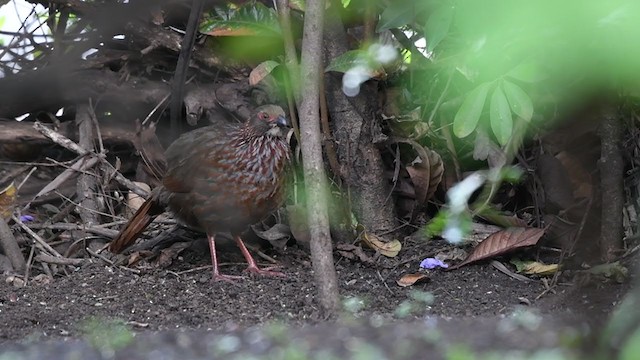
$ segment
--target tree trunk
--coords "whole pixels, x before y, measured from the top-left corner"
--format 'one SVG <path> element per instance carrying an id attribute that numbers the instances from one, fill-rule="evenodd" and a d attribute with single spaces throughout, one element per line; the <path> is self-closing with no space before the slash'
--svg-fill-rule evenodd
<path id="1" fill-rule="evenodd" d="M 336 150 L 341 169 L 341 176 L 350 193 L 351 205 L 359 220 L 370 232 L 377 233 L 387 232 L 397 227 L 394 204 L 390 197 L 391 188 L 385 180 L 383 164 L 377 143 L 384 139 L 376 116 L 377 102 L 376 85 L 372 82 L 363 83 L 359 94 L 354 97 L 347 97 L 342 91 L 342 74 L 330 73 L 325 77 L 326 94 L 332 125 L 333 137 L 337 146 Z M 344 27 L 335 9 L 330 8 L 327 18 L 325 42 L 325 63 L 349 50 Z"/>
<path id="2" fill-rule="evenodd" d="M 322 59 L 322 38 L 325 1 L 319 0 L 312 2 L 308 2 L 305 17 L 301 64 L 301 100 L 299 110 L 300 116 L 301 146 L 304 168 L 305 188 L 307 196 L 307 215 L 309 227 L 312 262 L 321 305 L 326 316 L 334 316 L 339 309 L 339 297 L 336 273 L 332 255 L 332 244 L 329 223 L 327 202 L 328 198 L 326 177 L 322 155 L 319 109 L 319 94 Z"/>
<path id="3" fill-rule="evenodd" d="M 624 164 L 620 147 L 622 142 L 622 121 L 615 106 L 607 105 L 602 112 L 601 135 L 601 157 L 599 163 L 601 178 L 602 210 L 601 235 L 601 257 L 606 261 L 613 261 L 622 249 L 623 227 L 622 218 L 624 199 L 623 179 L 624 173 Z"/>

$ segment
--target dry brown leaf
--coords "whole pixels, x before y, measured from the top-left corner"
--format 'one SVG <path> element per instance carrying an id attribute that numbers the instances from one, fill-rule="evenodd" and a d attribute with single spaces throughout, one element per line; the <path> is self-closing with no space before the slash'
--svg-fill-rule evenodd
<path id="1" fill-rule="evenodd" d="M 250 226 L 254 232 L 258 237 L 267 241 L 276 248 L 283 249 L 286 245 L 288 241 L 291 237 L 291 232 L 289 226 L 281 223 L 277 223 L 271 227 L 267 229 L 263 229 L 263 226 L 256 224 Z"/>
<path id="2" fill-rule="evenodd" d="M 17 196 L 17 190 L 13 182 L 6 187 L 0 191 L 0 216 L 5 219 L 9 219 L 12 215 L 16 200 Z"/>
<path id="3" fill-rule="evenodd" d="M 419 282 L 423 282 L 428 280 L 429 279 L 427 275 L 426 274 L 418 273 L 413 273 L 411 274 L 407 274 L 403 275 L 400 279 L 396 280 L 396 282 L 399 286 L 403 287 L 407 287 L 415 284 Z"/>
<path id="4" fill-rule="evenodd" d="M 401 243 L 397 240 L 393 240 L 389 242 L 385 242 L 381 240 L 375 235 L 369 233 L 365 231 L 362 237 L 363 240 L 368 246 L 377 251 L 381 254 L 388 257 L 393 257 L 397 256 L 402 247 Z"/>
<path id="5" fill-rule="evenodd" d="M 414 163 L 405 167 L 413 185 L 415 196 L 415 204 L 411 218 L 414 219 L 416 215 L 416 211 L 420 205 L 425 204 L 433 195 L 442 180 L 444 172 L 444 168 L 442 160 L 438 153 L 423 146 L 414 140 L 396 137 L 393 137 L 389 140 L 393 143 L 403 143 L 411 145 L 419 157 L 419 161 L 414 161 Z"/>
<path id="6" fill-rule="evenodd" d="M 538 262 L 528 262 L 524 267 L 521 272 L 527 274 L 532 275 L 547 276 L 555 274 L 559 268 L 559 264 L 545 264 Z"/>
<path id="7" fill-rule="evenodd" d="M 441 156 L 436 152 L 430 149 L 427 149 L 427 154 L 429 155 L 430 173 L 430 178 L 429 187 L 427 191 L 426 200 L 427 201 L 432 198 L 442 180 L 444 172 L 444 165 Z"/>
<path id="8" fill-rule="evenodd" d="M 540 228 L 511 228 L 499 231 L 491 235 L 473 249 L 469 257 L 462 262 L 450 268 L 455 269 L 473 262 L 494 257 L 522 247 L 535 245 L 544 234 L 546 229 Z"/>
<path id="9" fill-rule="evenodd" d="M 430 169 L 421 163 L 419 163 L 414 166 L 407 166 L 406 169 L 409 175 L 414 188 L 415 196 L 415 203 L 416 207 L 425 203 L 427 199 L 427 195 L 430 185 Z"/>

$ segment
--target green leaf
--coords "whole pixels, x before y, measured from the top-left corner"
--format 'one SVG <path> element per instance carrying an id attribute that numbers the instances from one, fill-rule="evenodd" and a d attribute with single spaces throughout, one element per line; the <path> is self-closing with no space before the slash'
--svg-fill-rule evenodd
<path id="1" fill-rule="evenodd" d="M 531 98 L 526 94 L 522 88 L 515 84 L 511 82 L 505 80 L 503 83 L 503 87 L 510 106 L 513 113 L 514 113 L 523 119 L 528 122 L 531 120 L 533 113 L 533 106 Z"/>
<path id="2" fill-rule="evenodd" d="M 215 8 L 214 14 L 202 21 L 200 28 L 200 32 L 212 36 L 280 36 L 281 32 L 277 16 L 274 10 L 267 7 L 260 3 L 250 3 L 236 9 L 232 7 L 222 8 Z"/>
<path id="3" fill-rule="evenodd" d="M 529 83 L 533 83 L 542 81 L 547 77 L 540 67 L 537 63 L 531 61 L 527 61 L 520 64 L 506 74 L 509 77 L 521 81 Z"/>
<path id="4" fill-rule="evenodd" d="M 468 93 L 466 97 L 455 116 L 453 123 L 453 131 L 456 136 L 460 138 L 466 137 L 473 132 L 476 128 L 486 101 L 487 94 L 491 83 L 486 82 L 480 85 Z"/>
<path id="5" fill-rule="evenodd" d="M 398 28 L 412 23 L 417 16 L 424 11 L 429 3 L 428 1 L 400 0 L 396 0 L 389 3 L 381 14 L 380 19 L 376 28 L 376 32 L 379 32 L 393 28 Z"/>
<path id="6" fill-rule="evenodd" d="M 255 86 L 257 84 L 270 74 L 274 69 L 281 64 L 277 62 L 272 60 L 268 60 L 261 63 L 254 68 L 250 73 L 249 78 L 249 82 L 251 86 Z"/>
<path id="7" fill-rule="evenodd" d="M 365 58 L 368 56 L 366 51 L 360 50 L 351 50 L 344 53 L 333 59 L 329 65 L 325 68 L 325 72 L 332 71 L 343 72 L 343 73 L 356 66 L 366 64 Z"/>
<path id="8" fill-rule="evenodd" d="M 448 34 L 453 17 L 454 9 L 450 4 L 445 3 L 444 5 L 439 7 L 431 14 L 427 20 L 424 31 L 428 46 L 427 47 L 427 52 L 432 52 L 435 48 L 445 37 Z"/>
<path id="9" fill-rule="evenodd" d="M 502 145 L 507 144 L 512 135 L 513 123 L 511 111 L 508 101 L 501 87 L 496 87 L 491 100 L 490 109 L 490 121 L 491 127 L 498 141 Z"/>

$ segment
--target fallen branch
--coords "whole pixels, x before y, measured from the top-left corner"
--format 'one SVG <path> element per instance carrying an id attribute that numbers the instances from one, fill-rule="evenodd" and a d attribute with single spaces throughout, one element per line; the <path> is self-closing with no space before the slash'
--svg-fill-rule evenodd
<path id="1" fill-rule="evenodd" d="M 90 226 L 79 224 L 67 223 L 41 224 L 33 223 L 29 226 L 34 229 L 41 229 L 64 230 L 83 230 L 87 232 L 106 237 L 111 239 L 116 237 L 119 231 L 105 228 L 98 226 Z"/>
<path id="2" fill-rule="evenodd" d="M 44 254 L 40 254 L 35 256 L 35 260 L 41 262 L 51 264 L 60 265 L 79 266 L 91 261 L 87 259 L 77 258 L 56 257 L 54 256 Z"/>

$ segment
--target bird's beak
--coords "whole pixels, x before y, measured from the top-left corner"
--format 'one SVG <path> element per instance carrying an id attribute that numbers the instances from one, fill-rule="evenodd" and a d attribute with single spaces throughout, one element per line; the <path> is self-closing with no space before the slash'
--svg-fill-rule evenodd
<path id="1" fill-rule="evenodd" d="M 289 123 L 287 119 L 284 116 L 280 115 L 276 120 L 276 125 L 279 127 L 289 127 Z"/>

